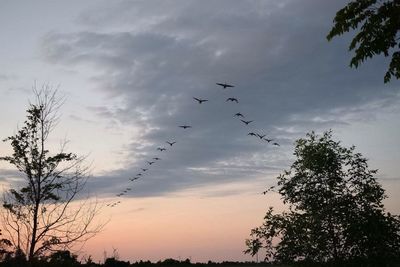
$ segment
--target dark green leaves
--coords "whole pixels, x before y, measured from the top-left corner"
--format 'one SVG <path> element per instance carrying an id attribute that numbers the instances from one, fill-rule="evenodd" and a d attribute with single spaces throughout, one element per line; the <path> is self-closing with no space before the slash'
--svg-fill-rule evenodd
<path id="1" fill-rule="evenodd" d="M 399 34 L 400 30 L 400 1 L 396 0 L 381 1 L 373 0 L 354 0 L 346 6 L 338 11 L 334 19 L 334 25 L 327 36 L 328 41 L 329 40 L 351 30 L 358 30 L 350 44 L 349 49 L 355 53 L 349 65 L 356 68 L 367 59 L 382 54 L 386 57 L 392 56 L 392 58 L 384 78 L 385 83 L 389 82 L 393 76 L 398 79 L 400 78 L 400 38 Z"/>

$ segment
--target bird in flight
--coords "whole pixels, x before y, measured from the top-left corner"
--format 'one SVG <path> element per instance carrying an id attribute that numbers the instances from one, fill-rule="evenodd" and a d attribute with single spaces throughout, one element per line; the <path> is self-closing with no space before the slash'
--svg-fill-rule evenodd
<path id="1" fill-rule="evenodd" d="M 143 173 L 144 172 L 148 170 L 149 169 L 143 168 L 142 169 Z"/>
<path id="2" fill-rule="evenodd" d="M 223 87 L 223 89 L 234 87 L 235 86 L 225 83 L 215 83 L 218 85 Z"/>
<path id="3" fill-rule="evenodd" d="M 161 158 L 157 157 L 152 158 L 155 160 L 161 160 Z"/>
<path id="4" fill-rule="evenodd" d="M 274 142 L 273 145 L 278 146 L 280 146 L 278 143 Z"/>
<path id="5" fill-rule="evenodd" d="M 274 140 L 272 139 L 271 139 L 266 138 L 262 139 L 269 143 Z"/>
<path id="6" fill-rule="evenodd" d="M 138 173 L 137 176 L 142 176 L 142 174 L 140 173 Z"/>
<path id="7" fill-rule="evenodd" d="M 155 163 L 154 161 L 147 161 L 148 164 L 151 165 Z"/>
<path id="8" fill-rule="evenodd" d="M 226 101 L 226 102 L 229 101 L 239 103 L 239 102 L 236 98 L 230 97 L 232 98 L 228 98 Z"/>
<path id="9" fill-rule="evenodd" d="M 242 114 L 239 112 L 237 113 L 233 116 L 240 117 L 244 118 L 243 114 Z"/>
<path id="10" fill-rule="evenodd" d="M 177 142 L 169 142 L 167 141 L 165 142 L 171 146 L 175 144 Z"/>
<path id="11" fill-rule="evenodd" d="M 255 133 L 251 132 L 249 133 L 248 134 L 248 135 L 253 136 L 257 136 Z"/>
<path id="12" fill-rule="evenodd" d="M 235 99 L 237 98 L 231 97 L 227 99 L 226 102 L 230 101 L 233 102 L 239 103 L 239 100 Z"/>
<path id="13" fill-rule="evenodd" d="M 201 103 L 206 102 L 209 100 L 205 99 L 201 99 L 194 97 L 192 98 L 195 99 L 197 101 L 198 101 L 199 104 L 203 104 Z"/>
<path id="14" fill-rule="evenodd" d="M 131 178 L 128 180 L 133 181 L 139 179 L 139 177 L 134 177 L 132 178 Z"/>
<path id="15" fill-rule="evenodd" d="M 263 134 L 265 135 L 257 134 L 257 136 L 261 139 L 262 139 L 267 135 Z"/>
<path id="16" fill-rule="evenodd" d="M 184 125 L 180 125 L 182 126 L 178 126 L 184 129 L 191 128 L 192 128 L 192 126 Z"/>
<path id="17" fill-rule="evenodd" d="M 246 121 L 241 119 L 241 121 L 247 125 L 252 122 L 254 121 Z"/>
<path id="18" fill-rule="evenodd" d="M 162 151 L 166 151 L 166 148 L 164 148 L 158 147 L 157 150 L 158 150 L 162 152 Z"/>

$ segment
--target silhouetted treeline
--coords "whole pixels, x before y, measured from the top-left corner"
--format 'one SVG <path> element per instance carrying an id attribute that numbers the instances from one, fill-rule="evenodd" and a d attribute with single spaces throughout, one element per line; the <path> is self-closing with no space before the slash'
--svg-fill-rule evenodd
<path id="1" fill-rule="evenodd" d="M 182 261 L 171 258 L 156 262 L 146 261 L 142 261 L 142 260 L 134 262 L 120 260 L 114 257 L 106 258 L 103 263 L 96 263 L 90 257 L 82 261 L 78 261 L 77 256 L 67 251 L 57 251 L 49 256 L 40 258 L 30 265 L 22 254 L 14 253 L 3 256 L 0 263 L 0 267 L 161 267 L 165 266 L 188 267 L 265 267 L 368 267 L 372 266 L 393 267 L 400 267 L 400 257 L 397 261 L 384 265 L 376 265 L 376 263 L 368 262 L 363 262 L 357 261 L 337 263 L 333 265 L 325 263 L 325 264 L 320 263 L 300 262 L 289 265 L 280 265 L 264 262 L 233 262 L 229 261 L 217 262 L 208 261 L 207 263 L 193 263 L 188 259 Z"/>
<path id="2" fill-rule="evenodd" d="M 103 263 L 96 263 L 90 258 L 80 261 L 77 260 L 77 256 L 67 251 L 58 251 L 47 257 L 43 257 L 37 260 L 33 263 L 33 267 L 134 267 L 147 267 L 168 266 L 187 267 L 217 266 L 221 267 L 236 266 L 238 267 L 243 266 L 250 267 L 273 266 L 273 265 L 267 263 L 245 262 L 233 262 L 225 261 L 221 263 L 209 261 L 206 263 L 193 263 L 188 259 L 182 261 L 171 258 L 156 262 L 146 261 L 142 261 L 142 260 L 134 262 L 120 260 L 113 257 L 106 258 Z M 5 256 L 0 263 L 0 267 L 31 267 L 24 257 L 20 257 L 19 255 L 13 255 L 9 254 L 9 256 Z"/>

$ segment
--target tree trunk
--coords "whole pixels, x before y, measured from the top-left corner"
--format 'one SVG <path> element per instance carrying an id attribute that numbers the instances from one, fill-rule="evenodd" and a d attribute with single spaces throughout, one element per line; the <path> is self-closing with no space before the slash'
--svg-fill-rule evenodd
<path id="1" fill-rule="evenodd" d="M 33 220 L 33 224 L 31 238 L 30 246 L 29 251 L 28 261 L 32 263 L 32 262 L 34 258 L 36 243 L 37 228 L 38 224 L 38 213 L 40 202 L 37 200 L 35 204 L 34 211 Z"/>

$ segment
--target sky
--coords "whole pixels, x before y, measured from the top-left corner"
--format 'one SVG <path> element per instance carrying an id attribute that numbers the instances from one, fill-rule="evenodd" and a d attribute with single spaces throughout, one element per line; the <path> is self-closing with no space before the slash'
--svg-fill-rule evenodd
<path id="1" fill-rule="evenodd" d="M 379 56 L 367 61 L 356 70 L 348 67 L 352 53 L 347 50 L 352 34 L 347 34 L 330 42 L 326 40 L 335 14 L 347 1 L 294 0 L 204 1 L 182 0 L 50 1 L 0 1 L 1 48 L 0 53 L 0 138 L 12 135 L 25 119 L 25 110 L 32 96 L 32 86 L 40 87 L 45 84 L 58 89 L 58 94 L 67 100 L 61 110 L 61 121 L 51 137 L 50 146 L 56 148 L 62 138 L 69 140 L 68 150 L 86 156 L 91 168 L 90 193 L 102 203 L 122 202 L 114 208 L 104 207 L 100 218 L 109 222 L 103 231 L 87 243 L 80 255 L 91 255 L 99 261 L 116 249 L 122 260 L 189 259 L 193 261 L 251 260 L 250 256 L 242 253 L 251 228 L 259 225 L 267 208 L 272 205 L 279 211 L 285 209 L 276 194 L 262 195 L 263 190 L 276 182 L 275 178 L 293 162 L 294 141 L 313 130 L 319 133 L 332 129 L 334 138 L 346 146 L 354 145 L 368 159 L 371 168 L 379 170 L 378 179 L 390 197 L 384 202 L 389 211 L 400 214 L 400 139 L 400 103 L 399 80 L 384 84 L 383 79 L 389 60 Z M 0 163 L 0 182 L 4 189 L 15 182 L 16 173 L 6 163 Z M 279 148 L 249 135 L 249 131 L 264 134 L 280 143 Z M 234 116 L 238 111 L 252 122 L 247 126 Z M 148 168 L 141 178 L 133 182 L 128 179 L 141 172 L 141 168 Z M 0 154 L 10 153 L 9 143 L 1 143 Z M 234 84 L 234 88 L 222 89 L 217 82 Z M 133 189 L 122 197 L 115 196 L 128 187 Z M 146 163 L 154 157 L 162 158 L 150 166 Z M 199 105 L 192 97 L 210 100 Z M 238 103 L 226 101 L 229 97 L 237 97 Z M 187 124 L 193 127 L 185 130 L 177 126 Z M 177 141 L 172 147 L 165 141 Z M 157 151 L 157 147 L 165 147 L 167 151 Z"/>

